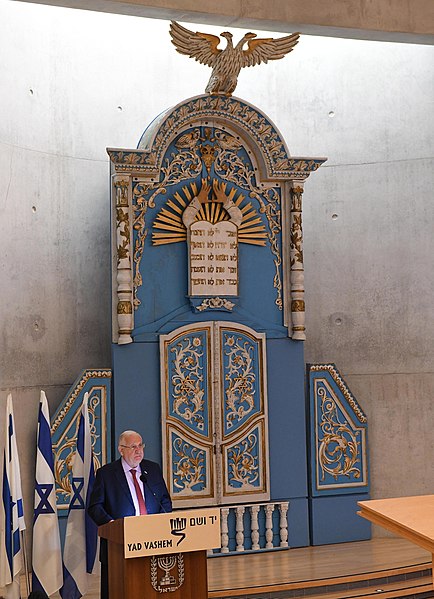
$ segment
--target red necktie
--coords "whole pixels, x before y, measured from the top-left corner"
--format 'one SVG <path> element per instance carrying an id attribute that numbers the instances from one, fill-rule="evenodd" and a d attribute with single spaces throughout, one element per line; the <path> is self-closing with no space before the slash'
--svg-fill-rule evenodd
<path id="1" fill-rule="evenodd" d="M 148 513 L 141 489 L 136 477 L 137 473 L 135 469 L 131 469 L 130 471 L 132 475 L 133 479 L 133 483 L 135 488 L 136 494 L 138 500 L 140 515 L 145 515 Z"/>

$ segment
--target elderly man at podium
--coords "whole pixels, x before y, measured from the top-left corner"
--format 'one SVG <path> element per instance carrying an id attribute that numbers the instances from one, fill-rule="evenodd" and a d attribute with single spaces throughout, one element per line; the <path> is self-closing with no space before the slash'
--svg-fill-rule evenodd
<path id="1" fill-rule="evenodd" d="M 121 458 L 100 468 L 97 472 L 90 498 L 88 513 L 98 526 L 123 517 L 173 511 L 170 497 L 160 468 L 157 463 L 144 459 L 144 444 L 140 435 L 134 431 L 124 431 L 119 437 L 118 448 Z M 101 599 L 108 599 L 107 545 L 102 538 L 100 555 L 101 567 Z"/>

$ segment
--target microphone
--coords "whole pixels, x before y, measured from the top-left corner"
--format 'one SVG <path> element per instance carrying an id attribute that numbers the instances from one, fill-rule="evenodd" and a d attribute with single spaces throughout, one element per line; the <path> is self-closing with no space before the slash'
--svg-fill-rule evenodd
<path id="1" fill-rule="evenodd" d="M 161 509 L 164 513 L 169 513 L 164 507 L 161 502 L 157 497 L 156 495 L 150 486 L 147 481 L 147 474 L 148 474 L 146 470 L 143 470 L 143 473 L 142 473 L 139 478 L 143 483 L 149 490 L 158 503 Z"/>

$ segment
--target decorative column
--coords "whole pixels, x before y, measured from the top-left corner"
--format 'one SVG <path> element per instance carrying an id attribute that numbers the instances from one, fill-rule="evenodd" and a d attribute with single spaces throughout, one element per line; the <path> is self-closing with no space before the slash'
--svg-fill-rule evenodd
<path id="1" fill-rule="evenodd" d="M 253 505 L 250 507 L 251 515 L 251 530 L 252 550 L 260 550 L 259 538 L 260 540 L 259 529 L 258 516 L 260 505 Z"/>
<path id="2" fill-rule="evenodd" d="M 293 180 L 290 191 L 291 199 L 290 228 L 290 283 L 291 297 L 292 339 L 297 340 L 306 340 L 305 327 L 304 275 L 303 248 L 302 213 L 302 198 L 304 182 L 299 180 Z"/>
<path id="3" fill-rule="evenodd" d="M 278 506 L 280 517 L 279 528 L 280 526 L 280 547 L 288 547 L 288 528 L 287 515 L 289 504 L 289 502 L 281 502 Z"/>
<path id="4" fill-rule="evenodd" d="M 265 530 L 266 548 L 269 549 L 273 548 L 273 523 L 272 518 L 274 510 L 275 504 L 271 503 L 265 506 L 265 517 L 266 515 L 265 524 Z"/>
<path id="5" fill-rule="evenodd" d="M 114 175 L 113 180 L 113 192 L 115 199 L 115 229 L 116 251 L 115 255 L 116 265 L 116 284 L 115 292 L 117 296 L 117 323 L 114 323 L 113 332 L 117 331 L 114 341 L 121 345 L 131 343 L 132 339 L 131 335 L 134 325 L 132 294 L 132 278 L 131 241 L 131 191 L 130 178 L 126 176 Z"/>
<path id="6" fill-rule="evenodd" d="M 229 508 L 222 508 L 221 511 L 221 553 L 229 553 L 229 545 L 228 524 Z"/>
<path id="7" fill-rule="evenodd" d="M 240 552 L 244 551 L 244 525 L 243 518 L 245 510 L 245 506 L 237 506 L 236 509 L 236 551 Z"/>

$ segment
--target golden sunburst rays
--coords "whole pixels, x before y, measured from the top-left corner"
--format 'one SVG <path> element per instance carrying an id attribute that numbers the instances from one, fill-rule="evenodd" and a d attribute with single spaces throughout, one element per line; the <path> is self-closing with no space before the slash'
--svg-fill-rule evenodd
<path id="1" fill-rule="evenodd" d="M 176 191 L 159 212 L 153 224 L 152 245 L 161 245 L 186 241 L 187 237 L 186 228 L 182 220 L 182 214 L 192 199 L 198 195 L 197 185 L 191 182 L 190 186 L 182 186 L 182 193 Z M 265 246 L 268 235 L 257 210 L 253 206 L 251 202 L 246 202 L 245 196 L 240 192 L 236 198 L 237 190 L 233 187 L 227 197 L 240 209 L 243 215 L 242 221 L 238 229 L 238 242 L 243 243 Z M 213 224 L 230 219 L 228 212 L 224 209 L 222 202 L 210 201 L 201 206 L 195 217 L 196 221 L 207 221 Z"/>

